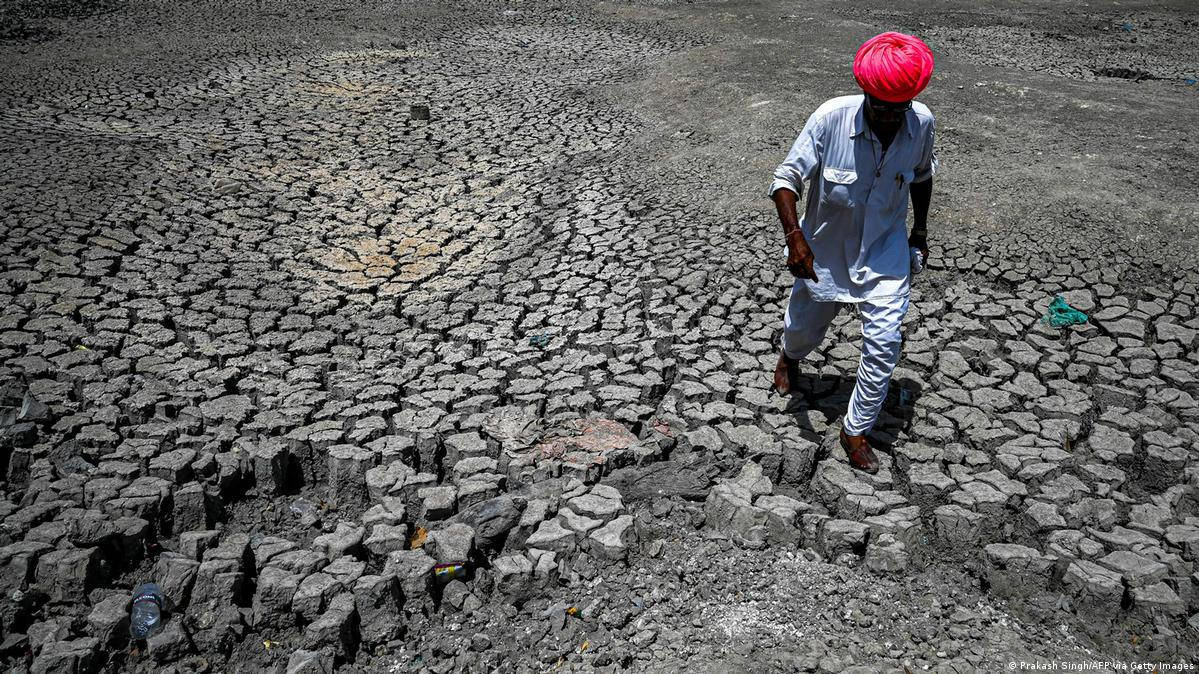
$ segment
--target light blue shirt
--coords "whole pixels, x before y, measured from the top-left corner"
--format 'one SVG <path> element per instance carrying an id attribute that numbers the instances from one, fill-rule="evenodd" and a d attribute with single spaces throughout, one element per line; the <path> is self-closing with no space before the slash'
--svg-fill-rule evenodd
<path id="1" fill-rule="evenodd" d="M 804 279 L 812 298 L 818 301 L 857 302 L 904 295 L 909 292 L 910 260 L 906 226 L 910 184 L 929 180 L 938 169 L 934 148 L 934 116 L 925 105 L 914 100 L 901 128 L 884 154 L 882 144 L 864 120 L 864 94 L 837 97 L 824 103 L 811 115 L 783 162 L 776 168 L 768 195 L 785 186 L 801 196 L 805 179 L 812 185 L 799 226 L 813 253 L 817 282 Z"/>

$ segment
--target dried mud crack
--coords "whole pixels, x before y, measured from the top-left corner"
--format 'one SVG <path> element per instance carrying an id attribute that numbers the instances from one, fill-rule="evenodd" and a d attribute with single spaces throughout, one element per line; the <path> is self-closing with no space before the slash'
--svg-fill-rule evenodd
<path id="1" fill-rule="evenodd" d="M 1194 662 L 1199 635 L 1199 334 L 1194 131 L 1178 113 L 1195 95 L 1179 51 L 1194 28 L 1183 7 L 1061 14 L 1054 6 L 987 7 L 748 3 L 311 3 L 8 3 L 0 21 L 0 525 L 0 663 L 14 671 L 875 671 L 987 671 L 1015 662 L 1107 660 Z M 878 475 L 855 473 L 828 441 L 850 396 L 862 338 L 848 310 L 804 363 L 801 391 L 788 399 L 767 394 L 788 280 L 766 182 L 806 116 L 822 99 L 848 91 L 851 47 L 886 28 L 926 34 L 939 60 L 927 101 L 938 115 L 938 175 L 929 270 L 915 281 L 900 366 L 875 434 L 887 453 Z M 129 593 L 152 580 L 168 599 L 162 631 L 130 648 Z M 1091 317 L 1087 324 L 1058 330 L 1039 320 L 1056 294 Z"/>

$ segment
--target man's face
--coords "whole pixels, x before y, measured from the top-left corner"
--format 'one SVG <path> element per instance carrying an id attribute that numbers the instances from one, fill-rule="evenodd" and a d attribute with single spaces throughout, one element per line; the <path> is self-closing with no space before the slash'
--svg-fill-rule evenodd
<path id="1" fill-rule="evenodd" d="M 911 108 L 911 101 L 894 103 L 875 98 L 869 94 L 865 94 L 865 104 L 867 119 L 873 128 L 884 131 L 892 131 L 898 129 L 902 124 L 905 118 L 907 110 Z"/>

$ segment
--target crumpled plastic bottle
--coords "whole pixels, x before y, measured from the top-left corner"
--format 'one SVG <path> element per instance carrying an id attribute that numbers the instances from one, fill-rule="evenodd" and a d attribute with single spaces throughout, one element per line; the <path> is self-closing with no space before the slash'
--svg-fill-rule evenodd
<path id="1" fill-rule="evenodd" d="M 922 254 L 918 248 L 914 247 L 910 247 L 911 263 L 911 270 L 913 274 L 918 274 L 924 269 L 924 259 Z"/>
<path id="2" fill-rule="evenodd" d="M 468 569 L 466 562 L 461 561 L 436 564 L 433 569 L 433 575 L 440 583 L 447 583 L 451 580 L 465 577 Z"/>
<path id="3" fill-rule="evenodd" d="M 133 593 L 130 620 L 130 634 L 134 639 L 143 640 L 158 632 L 162 626 L 163 595 L 158 585 L 154 583 L 146 583 L 139 586 Z"/>
<path id="4" fill-rule="evenodd" d="M 302 526 L 311 527 L 319 523 L 321 518 L 318 506 L 313 502 L 303 498 L 297 498 L 289 505 L 289 509 L 295 516 L 299 518 Z"/>

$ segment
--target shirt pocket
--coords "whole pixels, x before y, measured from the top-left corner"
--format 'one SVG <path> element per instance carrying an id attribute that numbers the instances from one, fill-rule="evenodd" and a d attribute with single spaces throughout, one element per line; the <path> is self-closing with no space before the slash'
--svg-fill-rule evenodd
<path id="1" fill-rule="evenodd" d="M 851 189 L 857 179 L 856 171 L 849 169 L 844 169 L 832 167 L 825 167 L 822 172 L 823 182 L 823 188 L 822 201 L 827 205 L 840 208 L 854 208 L 855 202 Z"/>
<path id="2" fill-rule="evenodd" d="M 898 173 L 896 177 L 896 188 L 892 196 L 891 204 L 891 208 L 894 209 L 903 207 L 910 190 L 910 186 L 915 176 L 915 172 L 911 170 Z"/>

